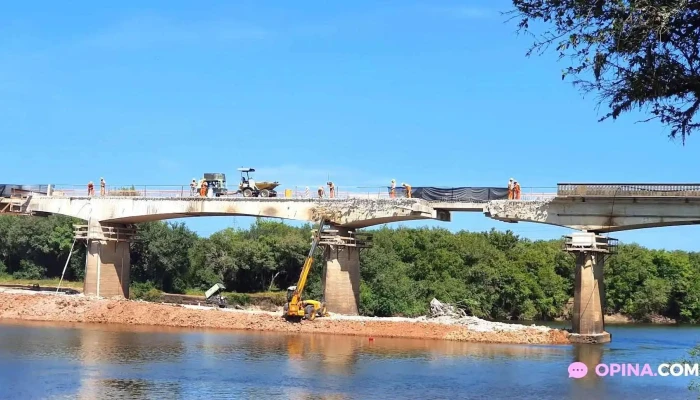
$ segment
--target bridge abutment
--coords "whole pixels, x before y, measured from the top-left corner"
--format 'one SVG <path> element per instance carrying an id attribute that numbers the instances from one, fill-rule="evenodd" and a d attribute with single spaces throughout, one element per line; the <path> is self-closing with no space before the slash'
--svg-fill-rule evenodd
<path id="1" fill-rule="evenodd" d="M 108 224 L 101 224 L 97 222 L 92 222 L 88 225 L 76 225 L 76 238 L 87 240 L 86 264 L 84 284 L 84 294 L 88 296 L 94 296 L 110 298 L 115 297 L 129 298 L 130 272 L 130 242 L 135 234 L 135 228 L 124 225 Z"/>
<path id="2" fill-rule="evenodd" d="M 320 243 L 324 248 L 324 255 L 325 263 L 322 280 L 324 301 L 328 311 L 345 315 L 359 315 L 360 280 L 360 249 L 369 247 L 369 242 L 366 237 L 359 239 L 353 230 L 337 227 L 322 231 Z"/>
<path id="3" fill-rule="evenodd" d="M 574 305 L 572 319 L 572 334 L 569 339 L 575 343 L 606 343 L 611 341 L 611 335 L 605 331 L 604 314 L 605 295 L 604 276 L 603 271 L 605 256 L 611 253 L 615 247 L 610 245 L 610 239 L 590 233 L 575 233 L 567 239 L 565 250 L 576 257 L 574 292 Z"/>

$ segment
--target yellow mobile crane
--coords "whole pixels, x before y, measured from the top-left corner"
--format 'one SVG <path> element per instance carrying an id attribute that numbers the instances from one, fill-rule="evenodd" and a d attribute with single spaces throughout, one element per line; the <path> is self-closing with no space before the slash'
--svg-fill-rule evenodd
<path id="1" fill-rule="evenodd" d="M 316 316 L 323 317 L 328 317 L 325 304 L 315 300 L 303 300 L 302 294 L 306 284 L 309 272 L 313 263 L 313 256 L 320 239 L 325 220 L 321 219 L 318 230 L 312 240 L 311 249 L 304 263 L 298 282 L 296 286 L 290 286 L 287 290 L 287 301 L 283 308 L 283 316 L 288 319 L 293 318 L 305 318 L 309 320 L 314 320 Z"/>

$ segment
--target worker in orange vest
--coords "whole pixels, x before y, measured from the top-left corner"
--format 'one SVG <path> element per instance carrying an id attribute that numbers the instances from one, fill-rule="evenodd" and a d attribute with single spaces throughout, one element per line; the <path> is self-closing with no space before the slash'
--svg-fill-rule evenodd
<path id="1" fill-rule="evenodd" d="M 328 181 L 327 184 L 329 187 L 329 196 L 330 198 L 334 198 L 335 196 L 335 187 L 333 183 L 333 182 Z"/>
<path id="2" fill-rule="evenodd" d="M 391 198 L 395 198 L 396 197 L 395 195 L 396 183 L 395 179 L 392 179 L 391 182 L 390 196 Z"/>
<path id="3" fill-rule="evenodd" d="M 206 197 L 208 183 L 204 180 L 202 180 L 200 191 L 200 196 L 202 197 Z"/>
<path id="4" fill-rule="evenodd" d="M 512 178 L 510 178 L 508 184 L 508 199 L 511 200 L 514 198 L 514 179 Z"/>
<path id="5" fill-rule="evenodd" d="M 516 181 L 513 181 L 513 185 L 514 199 L 519 200 L 520 200 L 521 196 L 521 188 L 520 184 Z"/>
<path id="6" fill-rule="evenodd" d="M 104 179 L 104 178 L 101 177 L 100 180 L 101 196 L 105 196 L 106 192 L 106 183 Z"/>
<path id="7" fill-rule="evenodd" d="M 92 181 L 89 181 L 88 186 L 88 196 L 93 196 L 94 194 L 94 185 Z"/>
<path id="8" fill-rule="evenodd" d="M 411 185 L 404 183 L 402 183 L 402 185 L 404 188 L 406 192 L 406 196 L 407 198 L 411 198 L 412 196 L 411 189 Z"/>

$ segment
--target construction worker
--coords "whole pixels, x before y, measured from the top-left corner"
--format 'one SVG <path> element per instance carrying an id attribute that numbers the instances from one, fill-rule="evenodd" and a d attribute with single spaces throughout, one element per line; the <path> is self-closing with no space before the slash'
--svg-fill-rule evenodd
<path id="1" fill-rule="evenodd" d="M 101 196 L 105 196 L 106 192 L 106 183 L 103 177 L 101 177 L 100 180 Z"/>
<path id="2" fill-rule="evenodd" d="M 396 187 L 396 183 L 395 179 L 392 179 L 391 181 L 390 196 L 391 198 L 395 198 L 396 197 L 396 193 L 395 191 Z"/>
<path id="3" fill-rule="evenodd" d="M 319 198 L 323 198 L 325 193 L 325 191 L 323 187 L 324 186 L 319 186 L 318 191 L 317 190 Z"/>
<path id="4" fill-rule="evenodd" d="M 197 192 L 196 188 L 197 186 L 197 182 L 195 178 L 193 178 L 190 184 L 190 194 L 191 196 L 195 196 Z"/>
<path id="5" fill-rule="evenodd" d="M 331 198 L 335 198 L 335 187 L 333 183 L 333 182 L 328 181 L 327 184 L 329 187 L 329 197 Z"/>
<path id="6" fill-rule="evenodd" d="M 402 183 L 402 188 L 403 186 L 406 192 L 406 196 L 407 198 L 411 198 L 412 196 L 411 189 L 411 185 L 404 183 Z"/>
<path id="7" fill-rule="evenodd" d="M 200 190 L 200 196 L 202 197 L 206 197 L 207 191 L 207 186 L 208 186 L 207 182 L 203 179 L 202 180 Z"/>
<path id="8" fill-rule="evenodd" d="M 89 181 L 88 186 L 88 196 L 93 196 L 94 194 L 94 185 L 92 181 Z"/>
<path id="9" fill-rule="evenodd" d="M 513 189 L 514 199 L 516 200 L 520 200 L 521 196 L 521 189 L 520 184 L 516 181 L 514 181 L 513 184 Z"/>
<path id="10" fill-rule="evenodd" d="M 511 200 L 514 198 L 513 188 L 514 186 L 514 179 L 512 178 L 510 178 L 508 184 L 508 199 Z"/>

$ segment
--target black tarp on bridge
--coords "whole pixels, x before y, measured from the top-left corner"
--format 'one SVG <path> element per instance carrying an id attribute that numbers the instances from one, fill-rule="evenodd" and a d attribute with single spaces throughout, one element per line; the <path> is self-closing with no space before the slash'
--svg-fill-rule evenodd
<path id="1" fill-rule="evenodd" d="M 486 187 L 461 187 L 449 188 L 427 187 L 411 187 L 412 198 L 418 198 L 430 201 L 450 201 L 473 202 L 483 202 L 493 200 L 508 199 L 508 188 Z M 401 187 L 396 188 L 397 193 L 397 197 L 405 197 L 405 189 Z M 389 186 L 388 191 L 392 190 Z"/>

